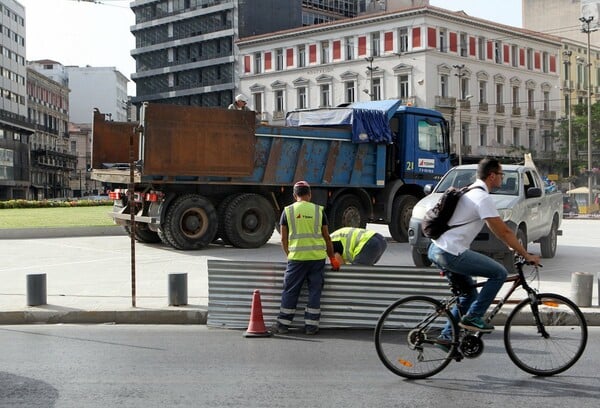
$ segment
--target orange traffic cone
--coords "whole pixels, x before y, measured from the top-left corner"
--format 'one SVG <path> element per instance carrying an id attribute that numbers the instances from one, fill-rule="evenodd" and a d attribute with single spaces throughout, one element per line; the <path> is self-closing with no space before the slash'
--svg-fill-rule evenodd
<path id="1" fill-rule="evenodd" d="M 262 307 L 259 290 L 254 290 L 252 302 L 251 312 L 250 319 L 247 331 L 245 332 L 244 337 L 268 337 L 272 334 L 268 332 L 265 326 L 263 318 Z"/>

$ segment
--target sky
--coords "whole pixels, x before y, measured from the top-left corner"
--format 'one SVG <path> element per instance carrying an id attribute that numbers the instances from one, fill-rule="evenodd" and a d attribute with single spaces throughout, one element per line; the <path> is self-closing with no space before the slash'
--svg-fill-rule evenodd
<path id="1" fill-rule="evenodd" d="M 135 68 L 135 62 L 131 55 L 131 50 L 135 48 L 135 40 L 129 29 L 135 23 L 134 14 L 129 8 L 130 0 L 16 0 L 26 8 L 26 59 L 30 61 L 48 59 L 56 61 L 64 65 L 108 67 L 115 67 L 129 79 Z M 521 27 L 521 0 L 500 0 L 503 6 L 499 7 L 489 0 L 430 0 L 430 5 L 456 11 L 462 10 L 472 16 L 491 20 L 504 24 Z M 131 81 L 128 88 L 130 96 L 135 92 L 135 84 Z"/>

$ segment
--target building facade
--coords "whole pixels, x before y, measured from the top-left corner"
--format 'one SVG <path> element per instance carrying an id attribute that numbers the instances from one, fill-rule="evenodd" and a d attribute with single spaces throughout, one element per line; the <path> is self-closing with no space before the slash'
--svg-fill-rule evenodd
<path id="1" fill-rule="evenodd" d="M 71 197 L 70 179 L 75 171 L 77 158 L 72 150 L 68 129 L 69 112 L 68 108 L 69 90 L 66 86 L 47 77 L 28 67 L 27 73 L 28 118 L 35 128 L 35 133 L 31 136 L 29 141 L 31 165 L 30 170 L 30 192 L 27 197 L 40 200 L 50 198 Z"/>
<path id="2" fill-rule="evenodd" d="M 25 39 L 26 32 L 24 7 L 15 0 L 0 0 L 0 131 L 0 200 L 27 198 L 29 183 L 29 150 L 28 146 L 29 138 L 34 130 L 31 123 L 27 119 L 26 68 L 25 59 L 26 54 Z"/>
<path id="3" fill-rule="evenodd" d="M 184 1 L 162 0 L 135 0 L 131 5 L 137 21 L 131 30 L 136 39 L 136 47 L 131 53 L 136 62 L 136 70 L 131 79 L 136 83 L 137 95 L 131 102 L 138 104 L 144 101 L 203 106 L 228 106 L 233 100 L 240 75 L 238 70 L 236 42 L 239 38 L 298 27 L 323 23 L 368 13 L 378 12 L 429 2 L 421 0 L 286 0 L 284 7 L 281 0 L 194 0 Z"/>
<path id="4" fill-rule="evenodd" d="M 414 106 L 433 108 L 442 112 L 452 125 L 453 149 L 465 161 L 477 161 L 486 154 L 521 161 L 524 152 L 533 152 L 537 162 L 550 166 L 555 146 L 553 135 L 557 113 L 560 107 L 559 76 L 561 43 L 559 38 L 503 25 L 434 7 L 426 6 L 362 17 L 266 35 L 250 37 L 239 41 L 241 78 L 240 91 L 252 96 L 250 103 L 266 122 L 282 124 L 286 113 L 292 110 L 334 106 L 372 99 L 399 99 Z"/>

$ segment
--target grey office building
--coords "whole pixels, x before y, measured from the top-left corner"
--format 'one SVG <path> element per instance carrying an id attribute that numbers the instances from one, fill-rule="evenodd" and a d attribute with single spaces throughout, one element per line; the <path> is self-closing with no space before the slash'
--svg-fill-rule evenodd
<path id="1" fill-rule="evenodd" d="M 131 99 L 134 104 L 146 101 L 187 105 L 210 106 L 227 106 L 232 102 L 238 78 L 236 59 L 237 55 L 235 41 L 240 38 L 341 19 L 354 17 L 361 13 L 376 12 L 392 7 L 411 6 L 416 1 L 398 0 L 378 1 L 370 0 L 162 0 L 136 0 L 131 3 L 131 8 L 135 14 L 135 24 L 131 30 L 136 40 L 136 47 L 132 52 L 136 65 L 136 72 L 131 76 L 137 87 L 137 96 Z"/>

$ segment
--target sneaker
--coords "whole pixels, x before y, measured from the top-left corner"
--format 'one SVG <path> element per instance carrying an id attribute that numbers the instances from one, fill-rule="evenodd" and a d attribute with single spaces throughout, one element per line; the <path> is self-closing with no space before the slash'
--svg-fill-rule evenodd
<path id="1" fill-rule="evenodd" d="M 274 334 L 286 334 L 289 332 L 289 328 L 288 327 L 277 322 L 276 322 L 268 329 L 269 333 Z"/>
<path id="2" fill-rule="evenodd" d="M 447 353 L 450 349 L 452 342 L 449 338 L 443 335 L 441 335 L 436 338 L 434 345 L 437 348 Z"/>
<path id="3" fill-rule="evenodd" d="M 459 326 L 465 329 L 472 331 L 477 331 L 485 333 L 489 333 L 494 330 L 494 326 L 487 323 L 480 317 L 465 316 L 460 320 Z"/>
<path id="4" fill-rule="evenodd" d="M 310 335 L 314 335 L 318 333 L 319 329 L 319 327 L 317 326 L 309 326 L 305 328 L 305 334 Z"/>

